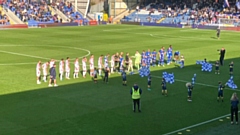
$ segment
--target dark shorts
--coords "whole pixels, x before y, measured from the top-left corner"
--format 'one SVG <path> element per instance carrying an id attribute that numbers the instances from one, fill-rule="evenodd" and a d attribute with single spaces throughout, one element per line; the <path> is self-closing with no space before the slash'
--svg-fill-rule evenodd
<path id="1" fill-rule="evenodd" d="M 223 97 L 223 92 L 218 92 L 218 97 Z"/>
<path id="2" fill-rule="evenodd" d="M 231 69 L 228 71 L 233 72 L 233 69 L 229 68 Z"/>
<path id="3" fill-rule="evenodd" d="M 148 81 L 148 85 L 151 85 L 151 81 Z"/>
<path id="4" fill-rule="evenodd" d="M 125 77 L 123 77 L 122 80 L 125 81 L 128 79 Z"/>
<path id="5" fill-rule="evenodd" d="M 217 70 L 219 70 L 219 67 L 214 68 Z"/>
<path id="6" fill-rule="evenodd" d="M 56 76 L 52 76 L 51 79 L 54 80 L 56 79 Z"/>
<path id="7" fill-rule="evenodd" d="M 94 75 L 94 78 L 97 78 L 97 75 Z"/>
<path id="8" fill-rule="evenodd" d="M 162 87 L 162 90 L 167 90 L 167 88 L 166 87 Z"/>
<path id="9" fill-rule="evenodd" d="M 188 96 L 191 97 L 192 93 L 192 91 L 188 91 Z"/>

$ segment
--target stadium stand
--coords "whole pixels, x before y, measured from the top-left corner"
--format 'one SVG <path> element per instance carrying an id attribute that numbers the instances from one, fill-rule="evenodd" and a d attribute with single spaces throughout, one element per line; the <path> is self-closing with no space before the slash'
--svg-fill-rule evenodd
<path id="1" fill-rule="evenodd" d="M 10 25 L 10 21 L 7 16 L 7 15 L 3 13 L 2 8 L 1 6 L 0 9 L 0 25 Z"/>
<path id="2" fill-rule="evenodd" d="M 26 23 L 28 23 L 29 26 L 37 26 L 39 22 L 40 23 L 49 23 L 60 22 L 60 17 L 59 19 L 57 14 L 53 15 L 46 1 L 33 1 L 29 3 L 24 0 L 8 0 L 3 2 L 3 6 L 8 9 L 15 13 L 16 16 L 22 21 Z"/>
<path id="3" fill-rule="evenodd" d="M 239 13 L 235 8 L 234 2 L 233 0 L 229 0 L 230 8 L 223 8 L 223 1 L 216 2 L 216 0 L 199 1 L 195 0 L 183 0 L 179 1 L 169 0 L 160 0 L 155 3 L 151 3 L 146 6 L 141 5 L 140 10 L 136 11 L 128 16 L 123 18 L 122 21 L 143 22 L 160 23 L 181 24 L 185 24 L 189 25 L 194 24 L 217 24 L 219 18 L 226 18 L 235 19 L 239 18 Z"/>
<path id="4" fill-rule="evenodd" d="M 89 21 L 83 17 L 82 14 L 77 11 L 75 11 L 75 10 L 72 3 L 68 1 L 66 2 L 61 2 L 57 1 L 55 5 L 56 5 L 56 7 L 68 17 L 70 22 L 77 22 L 86 23 Z"/>

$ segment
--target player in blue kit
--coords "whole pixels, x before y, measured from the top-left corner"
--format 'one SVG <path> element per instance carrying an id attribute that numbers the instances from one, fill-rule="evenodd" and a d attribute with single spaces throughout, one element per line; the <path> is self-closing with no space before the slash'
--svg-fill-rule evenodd
<path id="1" fill-rule="evenodd" d="M 157 53 L 155 49 L 154 49 L 152 53 L 152 63 L 151 63 L 154 68 L 156 65 Z"/>
<path id="2" fill-rule="evenodd" d="M 168 96 L 167 95 L 167 91 L 166 82 L 165 78 L 162 78 L 162 85 L 161 83 L 162 87 L 162 95 Z"/>
<path id="3" fill-rule="evenodd" d="M 163 66 L 164 68 L 164 61 L 165 51 L 163 46 L 159 51 L 159 59 L 158 66 Z"/>
<path id="4" fill-rule="evenodd" d="M 233 74 L 233 68 L 234 64 L 233 61 L 229 64 L 229 68 L 230 76 L 234 75 Z"/>
<path id="5" fill-rule="evenodd" d="M 148 89 L 150 92 L 151 88 L 151 74 L 149 74 L 148 77 Z"/>
<path id="6" fill-rule="evenodd" d="M 170 45 L 167 51 L 167 65 L 171 65 L 169 64 L 172 63 L 172 56 L 173 54 L 172 45 Z"/>
<path id="7" fill-rule="evenodd" d="M 143 58 L 144 58 L 146 54 L 145 50 L 143 50 L 141 54 L 143 60 Z"/>
<path id="8" fill-rule="evenodd" d="M 127 79 L 126 75 L 127 75 L 124 69 L 123 70 L 121 74 L 122 76 L 122 84 L 123 86 L 127 86 Z"/>
<path id="9" fill-rule="evenodd" d="M 215 62 L 215 74 L 220 74 L 219 68 L 220 64 L 218 60 Z"/>
<path id="10" fill-rule="evenodd" d="M 149 66 L 150 66 L 152 58 L 151 57 L 151 52 L 149 48 L 148 50 L 145 54 L 146 58 L 147 56 L 147 61 L 146 65 Z"/>
<path id="11" fill-rule="evenodd" d="M 223 103 L 223 90 L 225 87 L 226 86 L 221 83 L 223 82 L 219 82 L 218 85 L 219 85 L 218 88 L 218 94 L 217 101 L 219 102 L 220 97 Z"/>
<path id="12" fill-rule="evenodd" d="M 141 61 L 141 66 L 145 65 L 146 67 L 147 60 L 147 56 L 144 56 Z"/>
<path id="13" fill-rule="evenodd" d="M 187 101 L 191 102 L 192 100 L 192 93 L 193 87 L 192 83 L 188 82 L 187 84 L 186 82 L 186 86 L 188 90 L 188 100 Z"/>

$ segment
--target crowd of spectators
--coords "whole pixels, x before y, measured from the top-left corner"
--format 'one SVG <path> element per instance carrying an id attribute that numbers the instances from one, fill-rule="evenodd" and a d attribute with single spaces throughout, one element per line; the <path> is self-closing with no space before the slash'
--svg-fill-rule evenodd
<path id="1" fill-rule="evenodd" d="M 82 19 L 81 15 L 80 17 L 80 12 L 79 14 L 76 12 L 74 12 L 73 5 L 71 2 L 65 1 L 67 2 L 59 1 L 55 1 L 57 2 L 52 2 L 52 4 L 51 4 L 53 8 L 56 8 L 66 15 L 69 19 L 69 22 L 73 22 L 75 20 Z"/>
<path id="2" fill-rule="evenodd" d="M 7 14 L 3 14 L 1 10 L 0 12 L 0 25 L 10 25 L 10 21 L 6 15 Z"/>
<path id="3" fill-rule="evenodd" d="M 136 9 L 139 11 L 143 10 L 148 11 L 149 11 L 149 16 L 146 20 L 153 20 L 151 14 L 157 13 L 161 13 L 162 14 L 164 18 L 172 18 L 171 24 L 172 23 L 182 23 L 180 22 L 176 22 L 176 18 L 182 17 L 182 20 L 187 20 L 187 22 L 206 24 L 214 24 L 218 23 L 217 19 L 222 18 L 235 19 L 239 18 L 239 14 L 237 9 L 235 6 L 236 0 L 229 0 L 229 3 L 230 7 L 226 8 L 223 7 L 224 3 L 224 0 L 157 0 L 156 2 L 152 3 L 148 6 L 147 7 L 142 4 L 140 6 L 141 10 Z"/>
<path id="4" fill-rule="evenodd" d="M 3 1 L 3 5 L 7 7 L 13 12 L 14 12 L 17 17 L 24 22 L 27 22 L 31 20 L 33 21 L 42 22 L 59 22 L 60 20 L 58 16 L 59 15 L 52 15 L 47 3 L 46 0 L 36 1 L 29 1 L 31 2 L 24 0 L 9 0 L 4 2 Z"/>

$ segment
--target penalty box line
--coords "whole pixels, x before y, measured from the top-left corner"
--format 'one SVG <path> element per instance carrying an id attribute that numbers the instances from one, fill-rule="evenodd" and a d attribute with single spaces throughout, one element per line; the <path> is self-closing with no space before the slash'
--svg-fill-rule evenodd
<path id="1" fill-rule="evenodd" d="M 210 123 L 211 122 L 215 121 L 222 118 L 230 116 L 230 114 L 226 114 L 228 115 L 219 116 L 221 117 L 214 118 L 210 120 L 205 121 L 194 125 L 190 126 L 177 130 L 164 134 L 162 135 L 169 135 L 174 134 L 181 131 L 196 127 L 206 124 Z M 237 112 L 240 113 L 240 111 Z"/>

